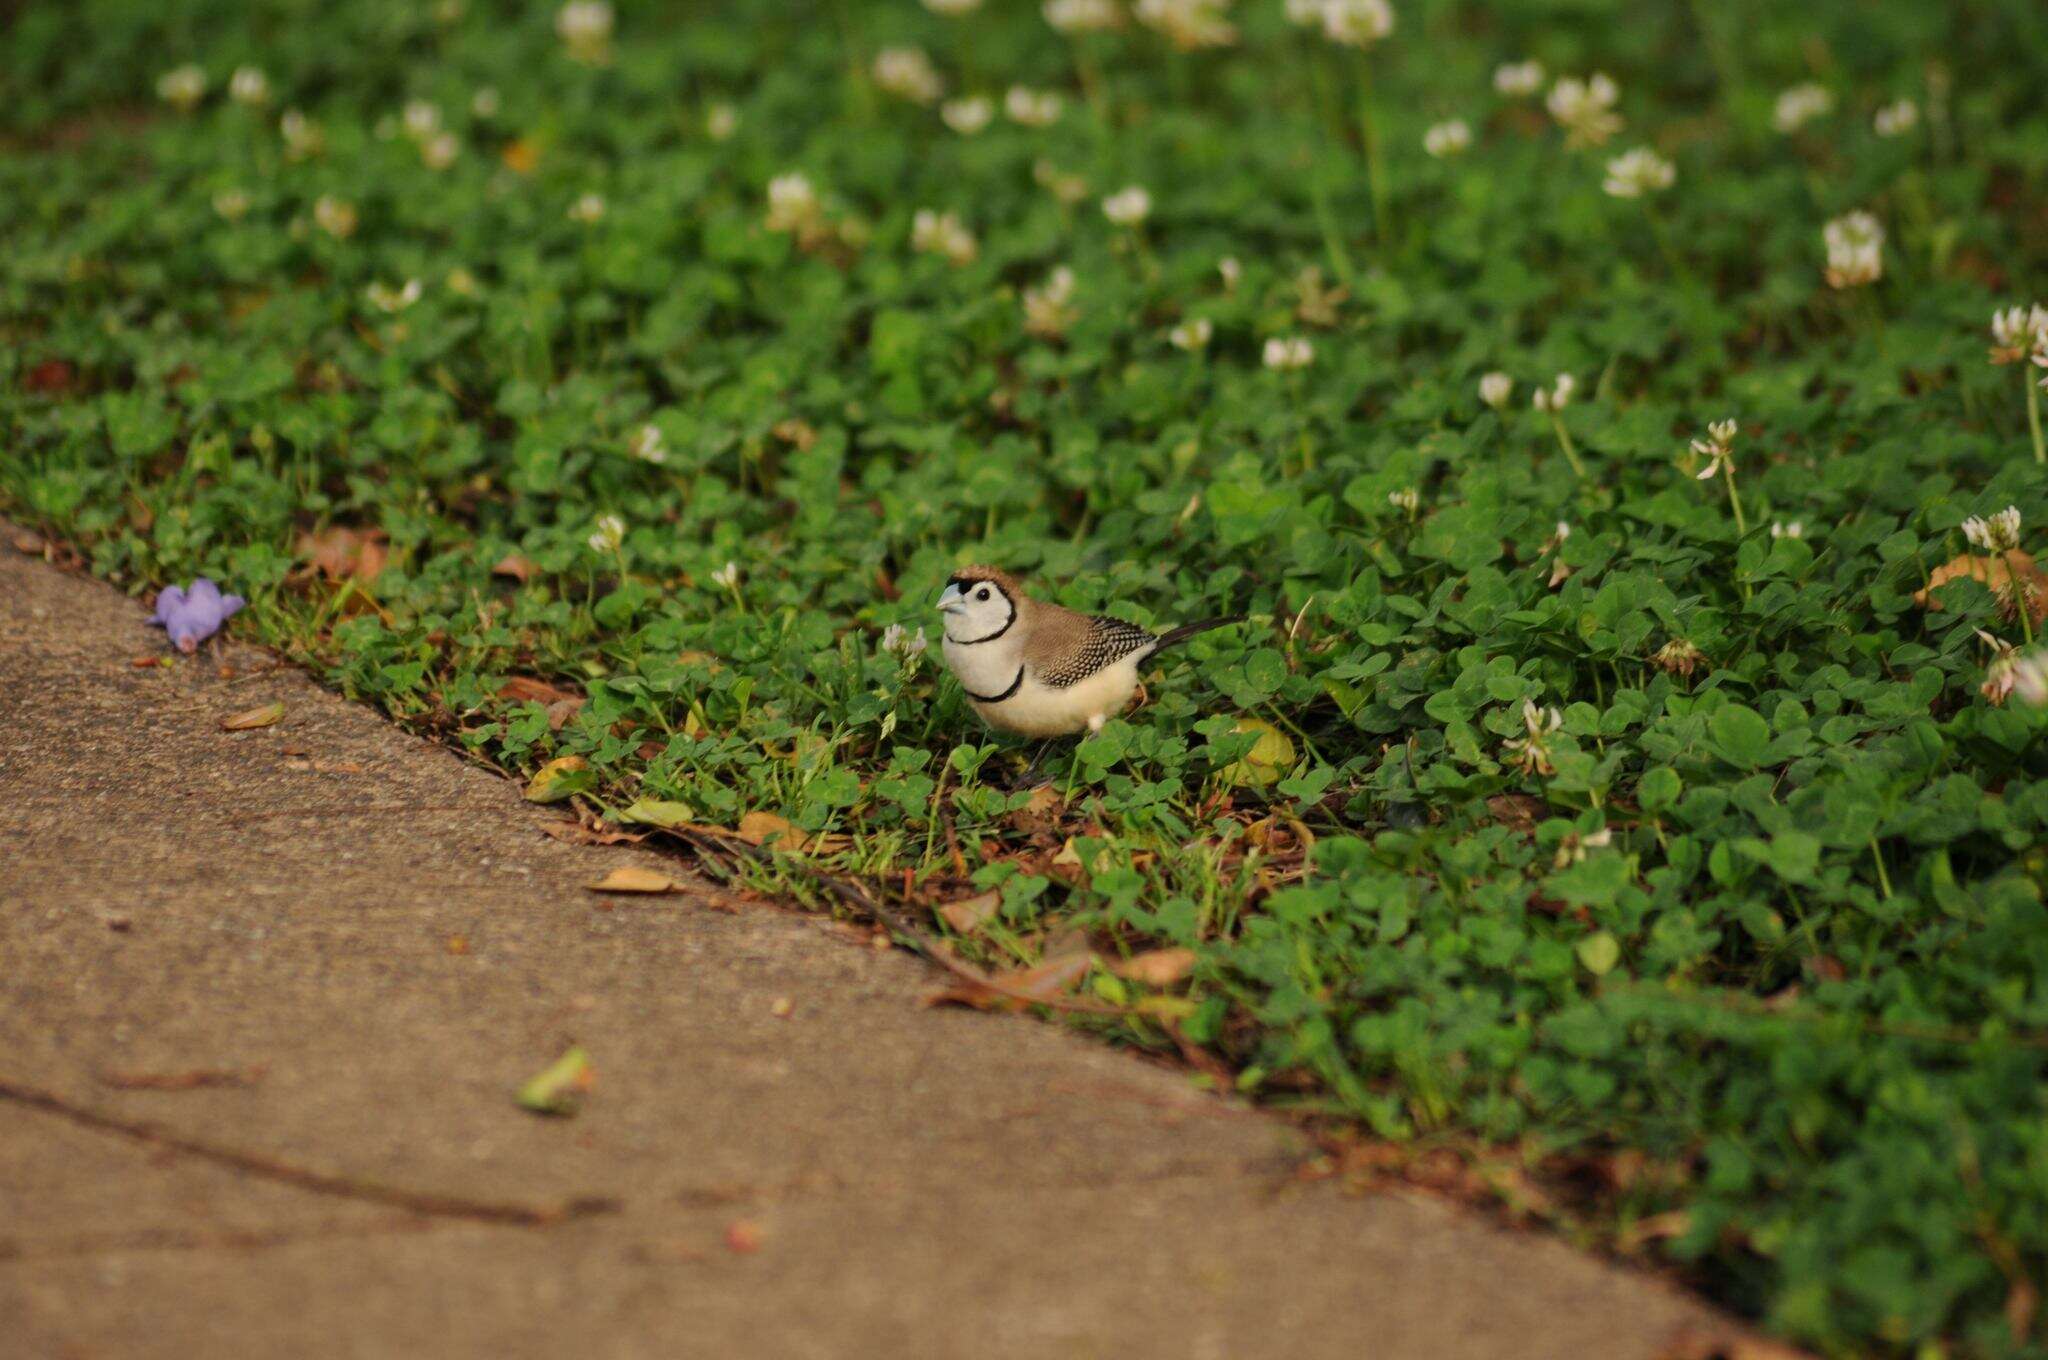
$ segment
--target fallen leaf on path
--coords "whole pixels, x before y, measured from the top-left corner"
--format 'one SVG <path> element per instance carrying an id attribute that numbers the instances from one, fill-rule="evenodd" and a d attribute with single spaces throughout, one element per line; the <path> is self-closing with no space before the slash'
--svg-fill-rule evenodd
<path id="1" fill-rule="evenodd" d="M 243 731 L 264 728 L 274 725 L 282 719 L 286 710 L 285 704 L 281 701 L 235 714 L 221 720 L 220 729 L 226 731 Z"/>
<path id="2" fill-rule="evenodd" d="M 1001 899 L 999 891 L 991 890 L 972 897 L 941 905 L 936 908 L 937 913 L 954 932 L 961 934 L 970 934 L 992 919 L 1000 909 Z"/>
<path id="3" fill-rule="evenodd" d="M 745 814 L 740 820 L 735 833 L 741 839 L 755 845 L 762 845 L 774 841 L 783 849 L 799 852 L 804 848 L 805 838 L 787 819 L 776 814 L 754 810 Z"/>
<path id="4" fill-rule="evenodd" d="M 103 1072 L 99 1079 L 105 1084 L 119 1089 L 138 1090 L 175 1091 L 221 1087 L 248 1087 L 261 1080 L 268 1068 L 263 1063 L 235 1069 L 198 1069 L 169 1073 L 133 1072 Z"/>
<path id="5" fill-rule="evenodd" d="M 23 531 L 13 535 L 11 539 L 12 546 L 21 554 L 38 556 L 42 554 L 46 546 L 45 540 L 39 535 L 32 532 Z"/>
<path id="6" fill-rule="evenodd" d="M 595 1074 L 581 1046 L 572 1046 L 558 1059 L 514 1091 L 514 1100 L 520 1107 L 536 1113 L 557 1116 L 572 1116 L 580 1106 L 582 1096 L 592 1088 Z"/>
<path id="7" fill-rule="evenodd" d="M 663 872 L 638 866 L 622 866 L 612 869 L 602 880 L 587 885 L 589 891 L 637 894 L 658 894 L 683 891 L 685 886 Z"/>
<path id="8" fill-rule="evenodd" d="M 164 659 L 156 656 L 143 656 L 131 659 L 129 664 L 133 668 L 153 668 L 162 665 Z"/>
<path id="9" fill-rule="evenodd" d="M 539 803 L 556 803 L 595 786 L 595 774 L 588 767 L 587 761 L 582 756 L 565 756 L 548 761 L 537 770 L 528 783 L 524 796 L 529 801 Z"/>
<path id="10" fill-rule="evenodd" d="M 1111 971 L 1118 977 L 1156 987 L 1170 986 L 1189 977 L 1198 958 L 1192 949 L 1173 947 L 1144 952 L 1111 966 Z"/>
<path id="11" fill-rule="evenodd" d="M 336 525 L 316 533 L 302 532 L 297 542 L 297 552 L 315 571 L 335 581 L 350 578 L 373 579 L 383 571 L 388 559 L 385 533 L 379 529 L 359 529 Z"/>
<path id="12" fill-rule="evenodd" d="M 994 986 L 963 978 L 950 986 L 926 996 L 924 1005 L 956 1004 L 984 1010 L 1017 1009 L 1033 1002 L 1053 1002 L 1085 977 L 1093 962 L 1093 955 L 1086 953 L 1074 953 L 1055 958 L 1029 968 L 991 975 L 989 980 Z"/>
<path id="13" fill-rule="evenodd" d="M 739 1254 L 752 1254 L 761 1248 L 764 1238 L 764 1234 L 759 1224 L 751 1220 L 742 1219 L 734 1221 L 727 1226 L 724 1236 L 725 1244 L 729 1250 Z"/>
<path id="14" fill-rule="evenodd" d="M 639 798 L 619 811 L 617 815 L 628 822 L 664 828 L 673 828 L 691 825 L 696 821 L 694 810 L 687 804 L 679 801 Z"/>

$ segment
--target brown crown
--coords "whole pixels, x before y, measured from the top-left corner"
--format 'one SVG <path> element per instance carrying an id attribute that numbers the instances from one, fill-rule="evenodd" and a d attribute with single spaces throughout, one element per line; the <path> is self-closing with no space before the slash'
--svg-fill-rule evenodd
<path id="1" fill-rule="evenodd" d="M 1016 579 L 1001 569 L 984 565 L 971 565 L 957 569 L 949 579 L 949 584 L 967 585 L 980 582 L 993 582 L 1013 599 L 1021 597 L 1023 593 Z"/>

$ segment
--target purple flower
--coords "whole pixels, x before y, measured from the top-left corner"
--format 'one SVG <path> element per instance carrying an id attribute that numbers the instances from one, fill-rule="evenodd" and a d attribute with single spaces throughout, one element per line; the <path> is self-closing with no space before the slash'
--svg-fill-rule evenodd
<path id="1" fill-rule="evenodd" d="M 205 640 L 217 633 L 227 619 L 244 605 L 243 597 L 231 594 L 222 594 L 214 582 L 201 576 L 184 590 L 172 584 L 159 592 L 150 625 L 164 628 L 179 652 L 190 654 Z"/>

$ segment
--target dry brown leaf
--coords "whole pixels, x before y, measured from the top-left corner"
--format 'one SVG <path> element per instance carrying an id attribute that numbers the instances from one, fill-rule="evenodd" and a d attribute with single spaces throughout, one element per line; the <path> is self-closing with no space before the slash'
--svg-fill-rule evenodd
<path id="1" fill-rule="evenodd" d="M 41 536 L 32 532 L 22 531 L 14 534 L 11 539 L 12 546 L 20 553 L 33 556 L 40 556 L 45 550 L 46 542 Z"/>
<path id="2" fill-rule="evenodd" d="M 685 886 L 663 872 L 639 866 L 620 866 L 613 869 L 600 881 L 586 885 L 590 891 L 601 892 L 639 894 L 659 894 L 683 891 Z"/>
<path id="3" fill-rule="evenodd" d="M 1191 974 L 1197 960 L 1196 952 L 1186 948 L 1174 947 L 1143 952 L 1111 966 L 1111 971 L 1121 978 L 1155 987 L 1166 987 L 1183 980 Z"/>
<path id="4" fill-rule="evenodd" d="M 579 706 L 584 702 L 584 697 L 572 691 L 534 677 L 514 676 L 507 679 L 496 691 L 496 697 L 515 702 L 533 701 L 545 706 L 563 702 L 571 702 Z"/>
<path id="5" fill-rule="evenodd" d="M 730 1223 L 725 1230 L 724 1241 L 729 1250 L 738 1254 L 749 1254 L 759 1251 L 764 1239 L 764 1233 L 759 1224 L 751 1220 L 741 1219 Z"/>
<path id="6" fill-rule="evenodd" d="M 1940 611 L 1944 606 L 1933 596 L 1942 586 L 1960 579 L 1976 579 L 1997 598 L 2008 612 L 2017 612 L 2016 596 L 2024 594 L 2032 621 L 2037 628 L 2048 621 L 2048 577 L 2028 553 L 2014 548 L 1997 557 L 1967 553 L 1958 556 L 1931 571 L 1927 588 L 1913 594 L 1914 601 L 1930 611 Z"/>
<path id="7" fill-rule="evenodd" d="M 1686 1210 L 1673 1210 L 1644 1218 L 1635 1222 L 1619 1235 L 1619 1244 L 1623 1250 L 1632 1250 L 1650 1242 L 1664 1240 L 1682 1235 L 1690 1229 L 1692 1222 L 1691 1215 Z"/>
<path id="8" fill-rule="evenodd" d="M 2033 1322 L 2040 1304 L 2040 1294 L 2038 1288 L 2027 1280 L 2019 1279 L 2011 1282 L 2004 1307 L 2004 1314 L 2014 1343 L 2023 1344 L 2032 1334 Z"/>
<path id="9" fill-rule="evenodd" d="M 530 580 L 535 570 L 534 563 L 517 553 L 509 553 L 491 567 L 491 574 L 515 580 L 523 584 Z"/>
<path id="10" fill-rule="evenodd" d="M 1547 806 L 1540 800 L 1525 794 L 1503 793 L 1486 798 L 1486 805 L 1498 823 L 1524 834 L 1532 830 L 1536 822 L 1546 816 Z"/>
<path id="11" fill-rule="evenodd" d="M 377 528 L 363 530 L 336 525 L 316 533 L 301 533 L 297 545 L 298 554 L 317 572 L 333 580 L 355 579 L 372 580 L 384 570 L 388 557 L 385 533 Z"/>
<path id="12" fill-rule="evenodd" d="M 926 1005 L 956 1004 L 986 1010 L 1017 1009 L 1031 1002 L 1051 1002 L 1073 987 L 1088 973 L 1094 957 L 1087 953 L 1070 953 L 1028 968 L 990 975 L 989 985 L 965 978 L 925 998 Z"/>
<path id="13" fill-rule="evenodd" d="M 971 934 L 996 915 L 1000 908 L 1001 899 L 998 891 L 991 890 L 972 897 L 941 905 L 936 908 L 937 913 L 954 932 L 961 934 Z"/>
<path id="14" fill-rule="evenodd" d="M 282 719 L 286 711 L 284 702 L 279 701 L 235 714 L 221 720 L 220 729 L 226 731 L 243 731 L 264 728 L 274 725 Z"/>
<path id="15" fill-rule="evenodd" d="M 773 842 L 777 848 L 799 853 L 805 849 L 805 837 L 786 818 L 764 811 L 750 811 L 742 816 L 734 833 L 740 839 L 757 846 Z"/>

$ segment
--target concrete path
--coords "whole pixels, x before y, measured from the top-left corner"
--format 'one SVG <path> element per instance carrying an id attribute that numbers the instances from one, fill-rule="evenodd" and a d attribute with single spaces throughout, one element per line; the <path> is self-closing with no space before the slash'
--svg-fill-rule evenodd
<path id="1" fill-rule="evenodd" d="M 583 886 L 620 863 L 674 864 L 636 850 L 558 844 L 512 785 L 408 736 L 247 647 L 170 669 L 130 665 L 164 649 L 136 602 L 16 553 L 0 525 L 0 1317 L 8 1356 L 111 1357 L 1291 1357 L 1656 1357 L 1714 1315 L 1662 1284 L 1409 1193 L 1357 1194 L 1295 1175 L 1303 1148 L 1287 1125 L 1191 1090 L 1185 1078 L 1044 1023 L 918 1006 L 938 976 L 913 956 L 867 948 L 843 925 L 757 906 L 730 913 L 690 897 L 603 900 Z M 599 1073 L 580 1117 L 548 1120 L 515 1108 L 508 1093 L 575 1039 Z M 253 1068 L 247 1084 L 134 1090 L 133 1078 Z M 229 734 L 220 719 L 280 699 L 279 726 Z M 146 1140 L 49 1109 L 46 1099 L 156 1133 Z M 590 1198 L 616 1207 L 520 1222 Z"/>

